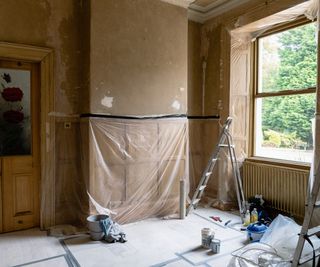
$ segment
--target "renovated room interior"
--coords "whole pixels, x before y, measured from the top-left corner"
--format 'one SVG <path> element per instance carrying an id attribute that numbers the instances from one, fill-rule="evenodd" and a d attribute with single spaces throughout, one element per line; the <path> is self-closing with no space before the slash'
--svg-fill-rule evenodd
<path id="1" fill-rule="evenodd" d="M 263 266 L 259 265 L 241 265 L 235 261 L 235 252 L 248 244 L 247 232 L 241 229 L 241 204 L 230 150 L 221 146 L 217 158 L 212 158 L 226 120 L 231 117 L 230 135 L 240 173 L 245 200 L 261 196 L 273 220 L 278 213 L 288 216 L 301 225 L 306 215 L 306 202 L 308 195 L 309 178 L 316 174 L 320 156 L 318 71 L 319 0 L 55 0 L 0 0 L 0 6 L 0 210 L 0 266 Z M 87 230 L 88 216 L 107 213 L 125 231 L 127 243 L 110 243 L 92 240 Z M 220 242 L 218 254 L 201 248 L 201 232 L 202 228 L 211 228 Z M 199 199 L 199 207 L 186 214 L 206 168 L 212 161 L 216 161 Z M 320 225 L 320 214 L 315 210 L 312 219 L 312 226 Z"/>

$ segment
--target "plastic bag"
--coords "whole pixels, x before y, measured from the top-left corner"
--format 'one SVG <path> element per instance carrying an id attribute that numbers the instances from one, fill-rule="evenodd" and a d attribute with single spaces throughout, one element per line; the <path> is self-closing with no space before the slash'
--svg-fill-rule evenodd
<path id="1" fill-rule="evenodd" d="M 273 266 L 280 267 L 290 267 L 297 244 L 301 227 L 294 220 L 282 215 L 278 215 L 274 221 L 270 225 L 264 234 L 259 243 L 252 243 L 232 253 L 233 257 L 228 266 L 230 267 L 237 266 L 245 267 L 258 266 L 262 266 L 269 267 Z M 302 254 L 302 258 L 308 254 L 312 253 L 313 250 L 309 243 L 306 242 Z M 316 249 L 320 247 L 320 240 L 316 237 L 311 237 L 310 239 Z"/>
<path id="2" fill-rule="evenodd" d="M 300 226 L 293 220 L 287 217 L 282 215 L 278 215 L 275 220 L 271 223 L 269 227 L 261 239 L 260 242 L 268 245 L 272 247 L 276 250 L 278 255 L 285 259 L 290 260 L 292 259 L 298 242 L 299 234 L 301 230 L 301 226 Z M 307 254 L 312 253 L 313 249 L 306 241 L 302 254 L 302 256 Z M 313 244 L 315 249 L 320 247 L 320 240 L 316 237 L 311 237 L 310 239 Z"/>
<path id="3" fill-rule="evenodd" d="M 248 245 L 241 248 L 237 250 L 232 253 L 233 258 L 231 260 L 228 265 L 228 267 L 245 267 L 258 266 L 269 267 L 273 266 L 282 267 L 290 267 L 291 263 L 285 260 L 278 255 L 276 250 L 270 246 L 266 244 L 260 243 L 252 243 Z"/>

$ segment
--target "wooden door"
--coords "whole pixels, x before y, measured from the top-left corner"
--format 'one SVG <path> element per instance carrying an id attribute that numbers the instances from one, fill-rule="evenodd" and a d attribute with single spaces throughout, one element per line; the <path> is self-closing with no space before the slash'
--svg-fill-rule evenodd
<path id="1" fill-rule="evenodd" d="M 0 129 L 0 141 L 1 173 L 0 177 L 1 181 L 2 211 L 2 219 L 0 219 L 0 231 L 5 232 L 19 230 L 33 227 L 39 225 L 39 210 L 40 158 L 40 98 L 39 87 L 40 89 L 39 65 L 35 63 L 16 61 L 12 61 L 0 60 Z"/>

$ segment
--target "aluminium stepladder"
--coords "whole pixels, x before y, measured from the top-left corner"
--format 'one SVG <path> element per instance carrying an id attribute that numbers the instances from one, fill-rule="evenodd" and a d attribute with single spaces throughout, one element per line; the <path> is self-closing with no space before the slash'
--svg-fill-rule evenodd
<path id="1" fill-rule="evenodd" d="M 296 267 L 305 263 L 309 261 L 313 260 L 313 265 L 314 267 L 316 257 L 320 256 L 320 249 L 314 250 L 312 255 L 306 255 L 305 257 L 301 258 L 305 242 L 306 241 L 312 246 L 313 246 L 309 238 L 320 233 L 320 226 L 312 227 L 314 228 L 309 229 L 314 209 L 316 208 L 320 208 L 320 201 L 317 201 L 317 197 L 320 190 L 320 163 L 314 175 L 313 185 L 312 186 L 311 193 L 307 192 L 307 201 L 304 220 L 299 237 L 297 247 L 296 247 L 292 262 L 292 267 Z M 318 262 L 318 266 L 320 266 L 319 264 Z M 309 182 L 312 183 L 312 181 Z"/>
<path id="2" fill-rule="evenodd" d="M 197 208 L 199 201 L 200 201 L 205 189 L 213 171 L 217 161 L 220 150 L 223 147 L 227 147 L 229 154 L 231 162 L 232 169 L 235 182 L 235 186 L 237 198 L 240 214 L 242 221 L 246 211 L 245 208 L 245 200 L 243 192 L 242 183 L 234 146 L 232 143 L 232 138 L 229 129 L 232 121 L 232 117 L 228 117 L 223 127 L 218 140 L 219 140 L 212 154 L 211 155 L 206 167 L 203 173 L 199 183 L 188 207 L 186 213 L 187 216 L 191 210 Z"/>

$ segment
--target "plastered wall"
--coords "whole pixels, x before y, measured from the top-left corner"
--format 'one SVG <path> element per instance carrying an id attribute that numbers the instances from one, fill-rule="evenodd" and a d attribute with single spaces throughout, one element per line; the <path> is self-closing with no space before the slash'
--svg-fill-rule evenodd
<path id="1" fill-rule="evenodd" d="M 39 0 L 35 1 L 19 0 L 11 1 L 0 1 L 0 41 L 49 47 L 54 50 L 54 67 L 55 108 L 51 115 L 55 117 L 56 146 L 55 144 L 56 223 L 76 223 L 79 219 L 74 211 L 84 204 L 77 201 L 85 188 L 81 170 L 86 166 L 81 165 L 80 132 L 79 113 L 97 113 L 119 115 L 148 115 L 171 114 L 187 114 L 187 13 L 186 9 L 156 0 L 97 0 L 93 1 L 75 0 Z"/>
<path id="2" fill-rule="evenodd" d="M 201 34 L 200 55 L 202 60 L 206 60 L 206 67 L 204 115 L 211 115 L 219 113 L 222 123 L 233 112 L 238 112 L 246 106 L 246 102 L 234 102 L 235 106 L 230 105 L 230 101 L 239 99 L 231 97 L 232 90 L 230 83 L 230 65 L 232 64 L 230 55 L 231 49 L 231 40 L 229 31 L 237 27 L 245 25 L 252 22 L 289 8 L 305 1 L 299 0 L 276 0 L 272 1 L 258 0 L 239 6 L 238 8 L 221 15 L 208 21 L 200 27 Z M 219 199 L 219 206 L 222 208 L 232 205 L 234 194 L 232 177 L 230 177 L 230 165 L 224 153 L 218 163 L 218 173 L 209 180 L 217 179 L 208 185 L 207 194 L 210 198 Z M 189 124 L 190 134 L 190 149 L 194 159 L 192 163 L 195 167 L 189 171 L 196 177 L 200 175 L 209 156 L 209 152 L 205 152 L 205 150 L 198 151 L 197 146 L 202 146 L 202 142 L 213 142 L 212 133 L 217 137 L 219 133 L 218 120 L 215 128 L 211 131 L 206 133 L 200 130 L 203 123 L 199 121 Z M 237 130 L 238 137 L 235 141 L 238 152 L 238 157 L 243 158 L 243 150 L 246 154 L 248 150 L 247 142 L 242 139 L 245 135 L 249 125 L 238 125 Z M 202 69 L 198 67 L 199 62 L 190 59 L 189 63 L 194 65 L 189 67 L 189 71 L 198 72 L 189 74 L 189 84 L 202 82 Z M 189 95 L 193 95 L 193 99 L 188 99 L 191 110 L 194 110 L 195 104 L 203 93 L 202 90 L 194 90 L 191 85 Z M 191 141 L 195 134 L 201 136 L 201 144 Z M 193 23 L 189 23 L 189 34 L 195 37 Z M 189 42 L 195 42 L 188 47 L 197 47 L 199 40 L 190 38 Z M 193 49 L 189 49 L 189 59 L 196 53 Z M 228 190 L 216 190 L 220 188 L 225 188 Z M 238 131 L 241 127 L 243 133 Z M 246 79 L 245 75 L 240 79 Z M 219 106 L 217 101 L 221 101 Z M 240 117 L 241 114 L 236 114 Z"/>
<path id="3" fill-rule="evenodd" d="M 188 115 L 193 116 L 198 116 L 202 114 L 202 94 L 201 96 L 202 88 L 202 60 L 200 48 L 201 46 L 201 24 L 192 21 L 188 21 Z"/>
<path id="4" fill-rule="evenodd" d="M 91 39 L 90 44 L 91 48 L 90 61 L 90 112 L 94 113 L 118 115 L 148 115 L 171 114 L 186 114 L 187 108 L 187 10 L 181 7 L 174 6 L 157 0 L 124 0 L 120 1 L 106 0 L 91 1 Z"/>
<path id="5" fill-rule="evenodd" d="M 202 173 L 206 166 L 209 157 L 217 141 L 219 128 L 218 119 L 198 119 L 194 118 L 189 120 L 189 170 L 190 190 L 189 195 L 191 198 L 201 177 Z M 203 108 L 202 82 L 203 80 L 202 74 L 204 57 L 201 51 L 201 30 L 202 24 L 191 21 L 188 22 L 188 116 L 196 116 L 209 115 Z M 216 196 L 217 190 L 217 181 L 211 179 L 206 192 Z M 212 78 L 208 77 L 208 79 L 212 81 Z M 202 138 L 210 136 L 212 138 Z"/>
<path id="6" fill-rule="evenodd" d="M 45 0 L 30 1 L 26 0 L 15 0 L 11 1 L 0 1 L 0 41 L 26 44 L 49 47 L 54 49 L 55 57 L 55 111 L 60 113 L 69 114 L 78 113 L 79 92 L 84 90 L 85 83 L 79 66 L 82 65 L 84 58 L 79 55 L 84 53 L 83 48 L 84 41 L 82 37 L 81 27 L 85 24 L 82 18 L 82 1 L 70 0 L 57 0 L 53 1 Z"/>
<path id="7" fill-rule="evenodd" d="M 54 77 L 55 99 L 55 109 L 51 115 L 55 117 L 56 140 L 55 153 L 55 171 L 56 197 L 55 201 L 56 211 L 56 223 L 76 222 L 77 218 L 73 216 L 72 211 L 78 208 L 78 203 L 72 200 L 77 192 L 70 190 L 70 185 L 76 185 L 75 190 L 79 190 L 81 186 L 79 180 L 81 176 L 79 152 L 79 125 L 77 117 L 81 106 L 80 96 L 88 93 L 88 61 L 89 35 L 87 19 L 89 10 L 85 6 L 87 1 L 69 0 L 39 0 L 35 1 L 21 0 L 0 1 L 0 41 L 48 47 L 54 49 Z M 72 127 L 67 129 L 64 126 L 67 121 Z"/>

